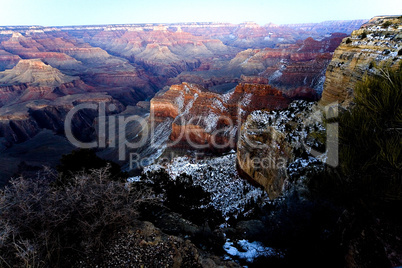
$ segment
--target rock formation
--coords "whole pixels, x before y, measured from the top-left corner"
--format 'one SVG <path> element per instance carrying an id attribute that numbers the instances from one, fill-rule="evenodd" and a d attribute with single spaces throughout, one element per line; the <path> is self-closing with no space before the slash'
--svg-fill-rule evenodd
<path id="1" fill-rule="evenodd" d="M 320 93 L 322 89 L 325 68 L 330 61 L 332 53 L 345 35 L 343 34 L 333 34 L 332 36 L 319 41 L 309 38 L 292 45 L 282 45 L 277 48 L 270 48 L 254 50 L 250 49 L 243 51 L 236 55 L 230 62 L 228 66 L 228 73 L 258 76 L 268 79 L 269 84 L 284 90 L 309 91 Z M 317 98 L 313 92 L 312 99 Z"/>
<path id="2" fill-rule="evenodd" d="M 344 38 L 341 44 L 335 51 L 332 60 L 328 66 L 326 73 L 326 77 L 321 102 L 322 106 L 335 102 L 343 103 L 345 106 L 353 100 L 353 90 L 357 82 L 362 80 L 364 75 L 369 75 L 378 71 L 375 67 L 383 65 L 397 66 L 402 59 L 401 46 L 402 32 L 401 33 L 402 21 L 400 17 L 385 16 L 375 17 L 361 27 L 360 29 L 353 32 L 350 37 Z"/>
<path id="3" fill-rule="evenodd" d="M 291 157 L 291 146 L 285 139 L 285 134 L 277 130 L 273 127 L 269 126 L 269 121 L 261 120 L 255 112 L 241 127 L 239 140 L 237 144 L 237 159 L 238 169 L 240 174 L 264 187 L 271 199 L 278 197 L 282 192 L 284 183 L 287 178 L 286 169 L 287 164 Z"/>
<path id="4" fill-rule="evenodd" d="M 263 109 L 270 110 L 286 108 L 290 100 L 283 96 L 281 92 L 268 85 L 258 84 L 240 84 L 232 91 L 222 95 L 210 92 L 203 88 L 193 84 L 183 83 L 180 85 L 173 85 L 167 92 L 155 96 L 151 101 L 151 112 L 154 117 L 154 122 L 162 122 L 167 118 L 173 119 L 170 137 L 174 147 L 180 147 L 205 150 L 215 152 L 224 151 L 235 147 L 237 136 L 238 127 L 251 111 L 258 109 Z"/>
<path id="5" fill-rule="evenodd" d="M 47 86 L 51 87 L 58 86 L 65 83 L 72 82 L 72 81 L 80 78 L 76 77 L 73 77 L 62 74 L 58 69 L 54 68 L 49 65 L 47 65 L 39 59 L 33 60 L 20 60 L 16 66 L 13 69 L 4 71 L 5 72 L 0 73 L 0 84 L 9 84 L 26 83 L 35 86 Z"/>
<path id="6" fill-rule="evenodd" d="M 182 84 L 175 92 L 161 92 L 153 102 L 169 107 L 156 120 L 160 127 L 161 144 L 165 142 L 164 137 L 177 141 L 178 148 L 187 148 L 188 144 L 181 134 L 187 134 L 197 144 L 205 145 L 205 150 L 216 150 L 209 145 L 214 141 L 222 146 L 222 150 L 235 147 L 236 133 L 239 129 L 236 125 L 255 109 L 273 109 L 285 107 L 291 98 L 314 99 L 331 52 L 340 36 L 324 37 L 329 33 L 313 35 L 314 39 L 305 39 L 310 36 L 307 31 L 272 24 L 261 26 L 254 23 L 233 24 L 223 23 L 187 23 L 163 25 L 155 24 L 81 26 L 65 27 L 17 26 L 0 27 L 0 147 L 9 149 L 16 143 L 26 143 L 47 128 L 58 134 L 63 134 L 62 127 L 66 112 L 81 101 L 94 102 L 101 100 L 118 106 L 117 112 L 136 113 L 140 110 L 143 117 L 147 111 L 136 104 L 140 101 L 148 101 L 163 87 L 188 82 L 189 93 Z M 83 112 L 74 127 L 83 140 L 94 138 L 94 119 L 96 114 Z M 188 121 L 200 115 L 207 120 Z M 173 100 L 183 98 L 183 107 Z M 275 88 L 287 89 L 285 96 Z M 214 136 L 214 131 L 221 131 Z M 193 83 L 202 85 L 197 87 Z"/>
<path id="7" fill-rule="evenodd" d="M 239 135 L 237 146 L 237 163 L 239 172 L 242 176 L 263 186 L 272 200 L 281 195 L 290 176 L 288 174 L 294 171 L 289 168 L 290 164 L 296 162 L 302 165 L 306 166 L 312 159 L 300 159 L 299 150 L 306 150 L 306 146 L 317 146 L 317 143 L 311 144 L 309 134 L 314 131 L 323 131 L 324 128 L 321 123 L 321 113 L 312 102 L 299 100 L 291 102 L 287 108 L 281 111 L 272 111 L 260 110 L 252 112 L 242 126 Z M 301 173 L 297 175 L 298 179 L 302 179 Z M 303 166 L 298 169 L 302 170 Z"/>
<path id="8" fill-rule="evenodd" d="M 17 65 L 13 68 L 0 73 L 0 106 L 9 105 L 12 103 L 28 101 L 37 99 L 54 99 L 63 95 L 84 92 L 89 89 L 78 77 L 69 76 L 61 73 L 59 70 L 54 68 L 38 59 L 34 60 L 20 60 Z"/>

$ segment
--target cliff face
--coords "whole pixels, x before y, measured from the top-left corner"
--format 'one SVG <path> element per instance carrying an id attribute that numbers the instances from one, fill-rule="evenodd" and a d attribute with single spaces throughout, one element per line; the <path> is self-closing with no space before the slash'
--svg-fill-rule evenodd
<path id="1" fill-rule="evenodd" d="M 279 44 L 286 44 L 293 43 L 297 40 L 303 40 L 309 37 L 316 39 L 322 39 L 323 36 L 336 32 L 340 33 L 349 34 L 354 30 L 359 28 L 367 20 L 352 20 L 348 21 L 328 21 L 320 23 L 290 24 L 278 25 L 271 23 L 263 26 L 250 22 L 238 24 L 220 23 L 193 23 L 180 26 L 183 31 L 189 32 L 195 35 L 209 36 L 221 40 L 225 45 L 237 47 L 242 49 L 272 48 Z"/>
<path id="2" fill-rule="evenodd" d="M 240 84 L 233 90 L 223 95 L 210 92 L 199 86 L 193 84 L 183 83 L 184 84 L 171 86 L 168 91 L 155 97 L 151 101 L 151 114 L 153 114 L 155 122 L 162 122 L 169 118 L 173 119 L 170 137 L 174 147 L 198 149 L 212 151 L 225 151 L 236 146 L 237 135 L 238 127 L 251 111 L 258 109 L 264 109 L 268 110 L 281 109 L 287 106 L 290 100 L 283 96 L 281 92 L 268 85 L 256 84 Z"/>
<path id="3" fill-rule="evenodd" d="M 292 174 L 293 170 L 290 166 L 298 166 L 294 169 L 299 173 L 292 177 L 297 177 L 297 179 L 302 179 L 303 174 L 302 170 L 312 162 L 320 162 L 314 159 L 300 157 L 299 149 L 305 150 L 306 146 L 317 146 L 317 142 L 314 140 L 312 145 L 309 135 L 312 131 L 320 132 L 324 130 L 321 121 L 320 111 L 316 109 L 314 103 L 300 100 L 291 102 L 287 108 L 281 111 L 270 111 L 260 110 L 252 112 L 242 126 L 239 135 L 237 146 L 237 165 L 240 174 L 264 187 L 271 199 L 278 197 L 286 186 L 286 182 Z"/>
<path id="4" fill-rule="evenodd" d="M 286 172 L 286 166 L 291 156 L 291 148 L 289 143 L 285 141 L 285 134 L 268 125 L 269 121 L 263 121 L 258 115 L 258 113 L 253 113 L 241 127 L 239 139 L 237 143 L 237 163 L 240 174 L 249 179 L 256 182 L 264 187 L 272 200 L 281 194 L 284 183 L 287 177 Z"/>
<path id="5" fill-rule="evenodd" d="M 269 113 L 262 111 L 254 111 L 242 126 L 237 145 L 237 161 L 239 170 L 246 176 L 264 186 L 271 198 L 278 197 L 290 175 L 299 179 L 303 176 L 304 168 L 312 165 L 314 170 L 322 168 L 323 163 L 311 155 L 307 157 L 298 155 L 299 149 L 309 152 L 310 148 L 319 148 L 323 149 L 324 145 L 310 134 L 312 130 L 316 133 L 324 133 L 325 129 L 322 124 L 322 113 L 318 108 L 308 104 L 297 102 L 291 104 L 287 110 Z M 326 77 L 321 102 L 324 105 L 337 101 L 346 106 L 353 100 L 353 89 L 358 81 L 366 74 L 370 75 L 379 71 L 374 66 L 388 65 L 392 68 L 397 66 L 401 62 L 402 19 L 398 17 L 376 17 L 363 25 L 361 29 L 354 31 L 350 37 L 344 38 L 335 52 L 326 72 Z M 318 51 L 320 46 L 318 41 L 307 38 L 304 42 L 307 51 Z M 249 60 L 244 63 L 257 69 L 265 67 L 249 61 L 259 53 L 255 54 L 251 50 L 242 57 Z M 290 59 L 308 60 L 311 54 L 303 53 L 303 48 L 290 55 Z M 286 169 L 277 165 L 285 162 Z M 331 47 L 331 43 L 327 42 L 327 47 Z M 276 58 L 271 53 L 270 58 Z M 261 160 L 265 159 L 266 163 Z"/>
<path id="6" fill-rule="evenodd" d="M 346 105 L 352 101 L 353 97 L 353 90 L 357 82 L 362 80 L 363 75 L 369 75 L 377 71 L 372 67 L 376 65 L 380 66 L 384 64 L 392 66 L 397 66 L 400 62 L 402 58 L 401 50 L 402 48 L 402 21 L 400 17 L 375 17 L 362 26 L 359 30 L 353 31 L 350 37 L 344 38 L 341 44 L 335 51 L 332 59 L 327 68 L 326 74 L 326 78 L 322 95 L 321 104 L 326 105 L 336 101 Z"/>
<path id="7" fill-rule="evenodd" d="M 309 90 L 312 94 L 311 98 L 316 98 L 313 93 L 322 91 L 325 68 L 330 61 L 334 50 L 346 35 L 342 34 L 333 34 L 332 36 L 319 41 L 309 38 L 291 45 L 282 45 L 274 49 L 270 48 L 254 50 L 250 49 L 241 52 L 234 58 L 230 62 L 227 69 L 234 74 L 255 75 L 268 79 L 269 83 L 274 86 L 286 90 L 290 90 L 289 95 L 296 95 L 294 91 Z"/>
<path id="8" fill-rule="evenodd" d="M 209 145 L 215 141 L 224 150 L 235 147 L 235 141 L 240 122 L 254 109 L 273 109 L 286 107 L 290 98 L 316 98 L 317 86 L 337 40 L 337 35 L 327 38 L 336 27 L 325 33 L 316 31 L 311 34 L 302 29 L 270 24 L 263 26 L 252 23 L 233 24 L 221 23 L 187 23 L 163 25 L 153 24 L 62 27 L 21 26 L 0 27 L 0 143 L 9 147 L 16 143 L 27 141 L 45 128 L 61 133 L 65 113 L 81 100 L 95 102 L 101 99 L 108 103 L 114 103 L 120 108 L 115 112 L 128 111 L 139 112 L 133 108 L 138 102 L 151 99 L 157 91 L 167 86 L 188 82 L 189 92 L 182 84 L 176 91 L 172 90 L 155 98 L 155 111 L 160 114 L 155 120 L 160 123 L 160 137 L 170 138 L 180 148 L 188 148 L 187 136 L 197 144 L 203 144 L 205 150 L 215 150 Z M 87 140 L 94 136 L 93 126 L 95 115 L 89 112 L 77 118 L 77 135 Z M 196 83 L 208 88 L 209 92 L 190 83 Z M 287 89 L 285 97 L 276 88 Z M 203 117 L 196 122 L 197 116 Z M 178 101 L 183 98 L 183 105 Z"/>
<path id="9" fill-rule="evenodd" d="M 21 27 L 10 27 L 14 30 L 4 31 L 0 31 L 0 69 L 9 69 L 15 66 L 21 58 L 25 59 L 40 60 L 54 68 L 56 68 L 64 74 L 79 76 L 84 82 L 95 87 L 97 91 L 113 91 L 116 96 L 116 91 L 123 90 L 130 91 L 134 88 L 138 96 L 144 96 L 130 102 L 135 102 L 153 96 L 157 87 L 148 74 L 144 71 L 142 67 L 130 65 L 126 59 L 113 56 L 104 50 L 98 47 L 94 47 L 87 43 L 74 37 L 68 32 L 62 31 L 59 29 L 39 27 L 41 29 L 33 30 L 29 27 L 25 28 Z"/>

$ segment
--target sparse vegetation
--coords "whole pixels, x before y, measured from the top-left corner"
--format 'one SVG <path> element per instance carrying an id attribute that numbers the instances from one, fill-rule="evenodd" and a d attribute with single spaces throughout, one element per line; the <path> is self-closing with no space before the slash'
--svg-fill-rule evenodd
<path id="1" fill-rule="evenodd" d="M 402 171 L 402 140 L 401 136 L 402 122 L 402 69 L 393 70 L 387 67 L 379 68 L 373 65 L 372 69 L 376 69 L 378 74 L 374 76 L 368 76 L 362 82 L 358 83 L 354 91 L 355 98 L 353 107 L 343 112 L 338 119 L 339 125 L 339 156 L 340 166 L 335 169 L 328 169 L 325 173 L 309 179 L 309 187 L 314 191 L 324 193 L 344 202 L 353 202 L 353 200 L 363 200 L 368 203 L 402 200 L 402 181 L 400 175 Z"/>
<path id="2" fill-rule="evenodd" d="M 347 38 L 345 42 L 347 44 L 353 43 L 352 42 L 350 38 L 349 38 Z"/>
<path id="3" fill-rule="evenodd" d="M 375 195 L 379 195 L 385 198 L 391 198 L 391 191 L 395 194 L 399 191 L 399 196 L 393 196 L 400 200 L 402 191 L 400 177 L 402 166 L 402 140 L 399 132 L 402 126 L 402 70 L 399 66 L 399 69 L 394 71 L 387 68 L 380 69 L 380 73 L 376 76 L 372 77 L 368 77 L 362 82 L 358 84 L 355 90 L 355 105 L 351 110 L 344 113 L 340 118 L 340 136 L 341 148 L 340 154 L 341 168 L 347 182 L 354 186 L 355 194 L 363 194 L 362 189 L 370 190 L 365 194 Z"/>
<path id="4" fill-rule="evenodd" d="M 383 28 L 387 28 L 392 25 L 392 22 L 391 21 L 387 21 L 385 22 L 381 25 L 382 27 Z"/>
<path id="5" fill-rule="evenodd" d="M 361 35 L 361 39 L 363 39 L 367 37 L 367 33 L 364 31 Z"/>
<path id="6" fill-rule="evenodd" d="M 140 203 L 151 198 L 148 191 L 132 191 L 123 183 L 110 180 L 110 174 L 107 168 L 102 168 L 86 173 L 76 173 L 71 179 L 71 183 L 66 184 L 62 187 L 53 187 L 54 175 L 44 174 L 37 178 L 20 178 L 12 180 L 10 185 L 1 191 L 0 196 L 0 267 L 70 267 L 78 260 L 91 253 L 99 259 L 102 255 L 98 254 L 104 247 L 105 243 L 121 229 L 135 223 L 138 215 L 138 207 Z"/>

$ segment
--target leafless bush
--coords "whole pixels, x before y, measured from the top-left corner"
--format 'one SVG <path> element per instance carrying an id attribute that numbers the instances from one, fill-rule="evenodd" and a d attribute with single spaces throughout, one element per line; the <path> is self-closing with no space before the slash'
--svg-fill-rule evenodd
<path id="1" fill-rule="evenodd" d="M 120 229 L 134 223 L 138 215 L 137 209 L 140 203 L 152 199 L 149 190 L 133 191 L 123 183 L 109 180 L 108 168 L 93 170 L 88 174 L 81 173 L 74 176 L 72 182 L 61 187 L 54 187 L 54 183 L 46 176 L 38 178 L 20 178 L 12 180 L 10 185 L 0 192 L 0 266 L 11 266 L 15 265 L 28 267 L 61 266 L 69 266 L 79 257 L 83 257 L 90 252 L 95 253 L 100 251 L 107 240 Z"/>

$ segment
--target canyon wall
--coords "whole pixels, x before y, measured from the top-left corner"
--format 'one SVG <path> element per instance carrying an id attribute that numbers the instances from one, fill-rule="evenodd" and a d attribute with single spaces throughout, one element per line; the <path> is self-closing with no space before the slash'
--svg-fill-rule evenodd
<path id="1" fill-rule="evenodd" d="M 237 146 L 237 162 L 240 173 L 263 186 L 272 199 L 278 197 L 282 192 L 290 175 L 299 179 L 303 179 L 303 170 L 312 166 L 312 170 L 323 168 L 323 162 L 328 161 L 324 153 L 321 158 L 310 154 L 312 148 L 321 148 L 321 152 L 326 146 L 314 136 L 325 135 L 325 128 L 323 122 L 323 110 L 314 104 L 298 101 L 291 103 L 287 109 L 275 112 L 257 111 L 250 114 L 240 131 Z M 358 30 L 353 31 L 350 37 L 343 38 L 342 43 L 336 49 L 327 69 L 325 76 L 324 88 L 320 104 L 326 105 L 336 101 L 347 107 L 353 100 L 353 90 L 357 82 L 362 80 L 365 75 L 381 74 L 378 68 L 395 68 L 400 64 L 402 56 L 402 17 L 382 16 L 371 19 Z M 311 45 L 317 44 L 317 41 L 311 40 Z M 291 55 L 297 57 L 297 53 Z M 305 153 L 300 155 L 300 151 Z"/>
<path id="2" fill-rule="evenodd" d="M 327 68 L 324 89 L 320 103 L 326 105 L 334 102 L 338 102 L 347 105 L 353 100 L 353 90 L 357 82 L 362 80 L 363 76 L 379 73 L 378 69 L 387 65 L 392 68 L 398 66 L 402 58 L 402 46 L 401 42 L 402 38 L 402 17 L 380 16 L 372 19 L 357 30 L 353 31 L 350 37 L 344 38 L 341 44 L 335 51 L 332 59 Z"/>
<path id="3" fill-rule="evenodd" d="M 225 94 L 219 94 L 210 92 L 205 89 L 195 84 L 183 83 L 180 85 L 174 85 L 167 91 L 154 97 L 151 101 L 151 113 L 155 122 L 163 122 L 168 118 L 173 119 L 171 126 L 172 130 L 169 138 L 174 147 L 208 151 L 215 152 L 225 151 L 235 148 L 237 139 L 237 134 L 239 127 L 244 120 L 253 110 L 260 109 L 270 110 L 283 109 L 289 104 L 290 100 L 283 95 L 282 92 L 268 85 L 258 84 L 240 84 L 233 90 Z"/>
<path id="4" fill-rule="evenodd" d="M 0 27 L 0 150 L 4 156 L 16 145 L 25 146 L 45 129 L 49 129 L 61 139 L 64 133 L 63 126 L 66 113 L 77 104 L 84 102 L 94 103 L 101 101 L 114 104 L 118 108 L 115 112 L 126 116 L 141 113 L 142 117 L 147 111 L 136 104 L 148 101 L 165 86 L 179 85 L 176 93 L 168 92 L 162 97 L 164 90 L 152 101 L 154 111 L 163 112 L 157 105 L 167 105 L 166 115 L 159 114 L 161 141 L 165 138 L 176 142 L 178 148 L 186 149 L 188 145 L 181 134 L 190 136 L 195 143 L 204 145 L 206 150 L 215 151 L 210 145 L 213 141 L 222 146 L 220 152 L 234 147 L 238 129 L 236 125 L 255 109 L 275 109 L 285 107 L 291 99 L 315 99 L 319 97 L 321 79 L 332 52 L 345 34 L 334 34 L 343 22 L 325 32 L 310 32 L 296 27 L 270 24 L 262 26 L 250 22 L 239 24 L 217 23 L 149 24 L 106 25 L 61 27 L 19 26 Z M 75 132 L 81 139 L 88 141 L 96 137 L 94 128 L 96 114 L 92 111 L 82 111 L 76 118 Z M 184 101 L 182 108 L 172 101 L 173 97 Z M 189 121 L 196 116 L 202 116 L 205 120 Z M 186 82 L 190 90 L 186 92 L 182 82 Z M 217 135 L 213 135 L 214 131 L 220 131 Z M 44 155 L 42 163 L 47 161 Z"/>

